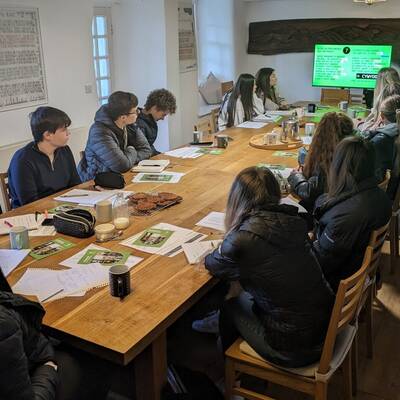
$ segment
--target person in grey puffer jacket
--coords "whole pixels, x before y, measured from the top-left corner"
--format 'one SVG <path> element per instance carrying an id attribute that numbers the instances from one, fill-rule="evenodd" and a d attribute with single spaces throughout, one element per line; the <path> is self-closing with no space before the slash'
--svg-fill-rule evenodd
<path id="1" fill-rule="evenodd" d="M 120 91 L 111 94 L 106 105 L 103 105 L 96 113 L 94 121 L 90 129 L 88 139 L 83 157 L 78 166 L 78 172 L 82 181 L 87 181 L 93 179 L 97 173 L 110 171 L 123 173 L 129 170 L 136 163 L 151 156 L 151 148 L 145 136 L 139 128 L 131 129 L 128 135 L 127 126 L 135 123 L 137 116 L 137 111 L 138 99 L 134 94 Z"/>

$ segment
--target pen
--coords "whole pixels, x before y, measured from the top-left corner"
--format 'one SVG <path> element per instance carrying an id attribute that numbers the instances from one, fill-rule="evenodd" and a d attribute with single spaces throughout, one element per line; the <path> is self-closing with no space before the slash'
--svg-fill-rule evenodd
<path id="1" fill-rule="evenodd" d="M 63 289 L 61 289 L 51 295 L 42 300 L 41 302 L 44 302 L 50 299 L 63 291 L 65 290 Z"/>
<path id="2" fill-rule="evenodd" d="M 75 194 L 71 195 L 64 195 L 58 196 L 61 198 L 77 197 L 82 197 L 89 196 L 89 194 Z"/>
<path id="3" fill-rule="evenodd" d="M 6 225 L 11 228 L 14 226 L 9 222 L 5 220 L 4 223 Z"/>

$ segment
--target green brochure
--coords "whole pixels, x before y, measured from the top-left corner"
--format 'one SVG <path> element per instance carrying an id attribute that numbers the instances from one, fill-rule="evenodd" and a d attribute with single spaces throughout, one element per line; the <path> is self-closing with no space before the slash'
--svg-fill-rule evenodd
<path id="1" fill-rule="evenodd" d="M 149 182 L 147 181 L 162 182 L 169 182 L 173 177 L 173 175 L 152 174 L 143 174 L 143 175 L 140 179 L 140 181 L 144 181 Z"/>
<path id="2" fill-rule="evenodd" d="M 57 238 L 39 245 L 34 247 L 29 254 L 34 258 L 39 260 L 60 252 L 64 250 L 75 246 L 76 244 L 68 241 L 61 238 Z"/>
<path id="3" fill-rule="evenodd" d="M 147 247 L 152 247 L 161 248 L 174 232 L 169 230 L 164 230 L 160 229 L 150 228 L 143 232 L 142 235 L 133 242 L 133 245 Z"/>
<path id="4" fill-rule="evenodd" d="M 89 249 L 86 252 L 78 262 L 78 264 L 82 264 L 86 265 L 88 264 L 97 263 L 109 265 L 120 264 L 124 264 L 128 258 L 130 254 L 123 251 L 117 252 L 106 250 Z"/>

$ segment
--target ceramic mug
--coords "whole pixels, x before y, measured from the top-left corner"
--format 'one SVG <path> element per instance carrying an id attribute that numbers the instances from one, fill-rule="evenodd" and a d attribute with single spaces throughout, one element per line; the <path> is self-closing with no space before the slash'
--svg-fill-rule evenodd
<path id="1" fill-rule="evenodd" d="M 121 300 L 125 297 L 131 292 L 130 281 L 130 272 L 129 268 L 125 265 L 121 264 L 117 264 L 109 268 L 109 278 L 110 294 L 115 297 L 119 297 Z"/>
<path id="2" fill-rule="evenodd" d="M 10 240 L 10 248 L 15 250 L 28 249 L 29 247 L 29 239 L 28 230 L 26 227 L 22 226 L 15 226 L 17 227 L 12 227 L 10 230 L 9 236 Z"/>

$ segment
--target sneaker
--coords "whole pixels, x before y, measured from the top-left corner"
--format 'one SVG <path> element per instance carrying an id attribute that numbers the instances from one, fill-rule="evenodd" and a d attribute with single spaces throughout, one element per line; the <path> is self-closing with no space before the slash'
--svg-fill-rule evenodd
<path id="1" fill-rule="evenodd" d="M 196 320 L 192 322 L 192 329 L 198 332 L 205 333 L 219 334 L 219 315 L 220 313 L 218 309 L 217 311 L 213 311 L 207 315 L 204 319 L 200 320 Z"/>

